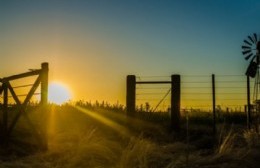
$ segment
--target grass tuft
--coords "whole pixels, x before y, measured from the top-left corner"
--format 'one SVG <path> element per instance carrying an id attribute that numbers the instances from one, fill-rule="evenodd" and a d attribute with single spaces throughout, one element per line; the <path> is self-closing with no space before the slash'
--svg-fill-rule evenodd
<path id="1" fill-rule="evenodd" d="M 253 148 L 258 147 L 260 146 L 260 134 L 258 133 L 254 130 L 245 130 L 243 134 L 244 138 L 245 139 L 247 144 L 249 148 Z"/>

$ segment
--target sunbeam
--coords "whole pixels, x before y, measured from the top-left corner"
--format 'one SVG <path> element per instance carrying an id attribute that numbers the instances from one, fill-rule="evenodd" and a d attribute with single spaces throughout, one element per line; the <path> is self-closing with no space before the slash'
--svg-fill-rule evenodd
<path id="1" fill-rule="evenodd" d="M 130 136 L 130 134 L 128 130 L 129 129 L 127 129 L 123 126 L 103 116 L 97 113 L 83 108 L 78 106 L 72 106 L 75 108 L 81 112 L 82 112 L 87 115 L 100 122 L 106 125 L 111 128 L 115 131 L 125 136 Z"/>

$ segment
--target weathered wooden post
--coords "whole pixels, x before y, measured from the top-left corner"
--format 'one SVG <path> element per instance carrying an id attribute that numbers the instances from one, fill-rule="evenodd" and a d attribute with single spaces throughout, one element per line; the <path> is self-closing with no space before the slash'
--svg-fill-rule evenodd
<path id="1" fill-rule="evenodd" d="M 128 75 L 127 78 L 127 85 L 126 102 L 126 112 L 127 116 L 132 116 L 132 118 L 135 114 L 135 107 L 136 91 L 136 79 L 135 75 Z"/>
<path id="2" fill-rule="evenodd" d="M 180 80 L 180 75 L 172 75 L 171 78 L 171 128 L 175 131 L 180 131 L 180 98 L 181 89 Z"/>
<path id="3" fill-rule="evenodd" d="M 41 64 L 41 103 L 42 113 L 44 119 L 42 127 L 42 134 L 43 138 L 42 143 L 42 148 L 43 150 L 47 150 L 48 148 L 47 136 L 48 120 L 49 117 L 48 116 L 47 106 L 48 102 L 48 76 L 49 66 L 47 62 Z"/>
<path id="4" fill-rule="evenodd" d="M 251 127 L 251 110 L 250 95 L 250 78 L 247 74 L 247 128 L 250 129 Z"/>
<path id="5" fill-rule="evenodd" d="M 216 75 L 212 74 L 212 104 L 213 118 L 213 124 L 212 122 L 213 126 L 213 134 L 217 133 L 216 132 L 216 102 L 215 87 L 215 76 Z"/>
<path id="6" fill-rule="evenodd" d="M 49 67 L 48 63 L 44 62 L 46 63 L 42 63 L 41 66 L 42 70 L 41 75 L 41 105 L 43 106 L 47 105 L 48 101 L 48 75 Z"/>

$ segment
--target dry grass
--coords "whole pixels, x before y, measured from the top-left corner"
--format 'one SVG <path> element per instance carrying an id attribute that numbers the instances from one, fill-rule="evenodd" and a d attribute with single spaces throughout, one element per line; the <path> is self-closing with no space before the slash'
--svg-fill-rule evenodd
<path id="1" fill-rule="evenodd" d="M 117 123 L 129 130 L 130 135 L 126 135 L 114 130 L 98 121 L 90 118 L 84 114 L 71 107 L 66 106 L 64 107 L 54 107 L 55 113 L 51 131 L 49 131 L 49 150 L 44 152 L 38 152 L 19 156 L 17 153 L 9 154 L 7 158 L 1 155 L 0 164 L 0 168 L 36 168 L 62 168 L 87 167 L 102 168 L 104 167 L 113 168 L 182 168 L 186 167 L 193 168 L 198 168 L 202 167 L 207 168 L 257 167 L 260 163 L 260 140 L 259 142 L 260 135 L 254 130 L 247 130 L 237 129 L 236 126 L 229 128 L 225 126 L 218 129 L 218 134 L 215 140 L 215 145 L 211 147 L 209 144 L 215 139 L 204 133 L 202 129 L 209 130 L 201 127 L 195 128 L 193 124 L 189 129 L 189 144 L 185 140 L 187 139 L 186 134 L 171 134 L 163 129 L 148 122 L 143 122 L 134 118 L 130 122 L 134 125 L 129 125 L 129 121 L 121 115 L 116 115 L 111 112 L 95 112 Z M 28 146 L 21 146 L 17 144 L 13 144 L 13 148 L 20 151 L 26 151 Z M 180 135 L 180 139 L 175 137 Z"/>

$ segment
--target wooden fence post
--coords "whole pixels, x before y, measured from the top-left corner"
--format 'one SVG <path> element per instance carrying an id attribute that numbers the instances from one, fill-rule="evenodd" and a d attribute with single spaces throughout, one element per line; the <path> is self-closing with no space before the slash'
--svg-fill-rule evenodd
<path id="1" fill-rule="evenodd" d="M 42 70 L 41 75 L 41 105 L 43 106 L 47 105 L 48 101 L 48 75 L 49 67 L 48 63 L 42 63 L 41 66 Z"/>
<path id="2" fill-rule="evenodd" d="M 216 102 L 215 87 L 215 76 L 216 75 L 212 74 L 212 104 L 213 118 L 213 134 L 217 133 L 216 132 Z"/>
<path id="3" fill-rule="evenodd" d="M 127 78 L 127 85 L 126 102 L 126 110 L 127 116 L 134 116 L 135 112 L 136 90 L 136 79 L 135 75 L 128 75 Z"/>
<path id="4" fill-rule="evenodd" d="M 251 127 L 251 110 L 250 95 L 250 78 L 247 74 L 247 128 L 250 129 Z"/>
<path id="5" fill-rule="evenodd" d="M 49 114 L 47 110 L 48 98 L 48 75 L 49 67 L 48 63 L 42 63 L 41 66 L 41 99 L 42 113 L 44 120 L 41 131 L 42 131 L 42 136 L 41 146 L 43 150 L 47 150 L 48 148 L 48 138 L 47 134 L 48 130 L 48 124 Z"/>
<path id="6" fill-rule="evenodd" d="M 180 75 L 172 75 L 171 78 L 171 128 L 175 131 L 180 131 L 180 97 L 181 90 L 180 83 Z"/>

